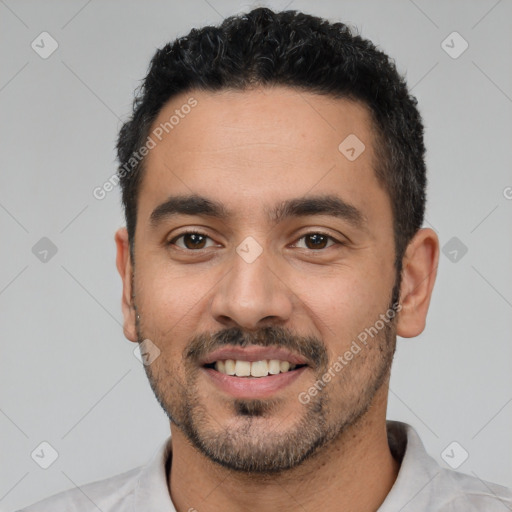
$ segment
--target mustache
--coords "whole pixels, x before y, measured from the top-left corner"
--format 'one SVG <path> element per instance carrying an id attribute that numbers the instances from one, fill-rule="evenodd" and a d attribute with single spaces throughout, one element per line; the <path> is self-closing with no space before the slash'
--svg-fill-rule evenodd
<path id="1" fill-rule="evenodd" d="M 297 336 L 281 326 L 268 326 L 253 332 L 245 332 L 237 327 L 225 329 L 214 334 L 204 333 L 197 336 L 189 343 L 183 352 L 184 360 L 196 363 L 215 350 L 227 346 L 234 346 L 245 347 L 251 345 L 257 345 L 265 347 L 273 346 L 287 349 L 303 357 L 312 368 L 322 368 L 328 366 L 328 355 L 324 344 L 314 336 Z"/>

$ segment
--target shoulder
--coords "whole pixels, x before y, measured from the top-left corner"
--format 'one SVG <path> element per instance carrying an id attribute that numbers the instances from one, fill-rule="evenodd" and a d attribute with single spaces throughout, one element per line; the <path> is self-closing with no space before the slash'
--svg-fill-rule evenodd
<path id="1" fill-rule="evenodd" d="M 149 462 L 142 466 L 106 479 L 97 481 L 68 490 L 47 498 L 17 512 L 55 512 L 59 511 L 76 512 L 118 512 L 129 510 L 174 510 L 167 485 L 166 462 L 172 455 L 172 445 L 170 436 L 162 443 Z"/>
<path id="2" fill-rule="evenodd" d="M 441 467 L 426 451 L 415 429 L 411 426 L 400 422 L 388 421 L 387 425 L 389 446 L 393 455 L 401 464 L 397 479 L 394 485 L 378 512 L 394 512 L 399 509 L 405 512 L 435 511 L 444 512 L 470 512 L 474 511 L 501 512 L 512 509 L 512 491 L 505 487 L 482 480 L 478 477 Z"/>
<path id="3" fill-rule="evenodd" d="M 512 490 L 508 488 L 489 482 L 483 480 L 477 477 L 447 469 L 441 469 L 436 479 L 437 497 L 444 496 L 442 503 L 439 503 L 440 509 L 445 512 L 471 511 L 502 512 L 508 510 L 512 510 Z"/>
<path id="4" fill-rule="evenodd" d="M 102 480 L 94 482 L 65 491 L 59 493 L 49 497 L 17 512 L 54 512 L 60 510 L 65 510 L 68 512 L 96 512 L 101 509 L 104 512 L 115 512 L 126 509 L 128 504 L 132 501 L 138 482 L 141 468 L 136 468 L 124 473 Z"/>

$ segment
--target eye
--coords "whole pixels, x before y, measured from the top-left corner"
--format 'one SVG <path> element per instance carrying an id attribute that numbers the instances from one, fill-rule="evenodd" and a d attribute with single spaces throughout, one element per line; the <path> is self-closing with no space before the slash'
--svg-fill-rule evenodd
<path id="1" fill-rule="evenodd" d="M 180 249 L 191 250 L 202 249 L 207 248 L 205 244 L 207 239 L 211 240 L 212 239 L 203 233 L 196 231 L 189 231 L 179 235 L 168 242 L 169 245 L 177 245 Z M 175 242 L 183 238 L 183 245 L 177 244 Z"/>
<path id="2" fill-rule="evenodd" d="M 210 240 L 213 242 L 210 237 L 205 234 L 198 231 L 189 231 L 179 235 L 168 242 L 169 245 L 175 245 L 180 248 L 186 250 L 199 250 L 207 248 L 206 241 Z M 328 234 L 320 232 L 310 232 L 297 239 L 305 241 L 305 249 L 314 250 L 322 250 L 337 244 L 339 245 L 343 245 L 343 243 L 338 241 Z M 182 239 L 182 244 L 178 244 L 177 241 Z M 326 245 L 330 240 L 332 245 Z"/>
<path id="3" fill-rule="evenodd" d="M 306 249 L 317 250 L 324 249 L 336 244 L 343 245 L 342 243 L 337 241 L 331 236 L 325 233 L 319 232 L 311 232 L 306 234 L 299 238 L 299 241 L 304 239 L 305 241 Z M 334 243 L 326 247 L 326 244 L 330 239 Z"/>

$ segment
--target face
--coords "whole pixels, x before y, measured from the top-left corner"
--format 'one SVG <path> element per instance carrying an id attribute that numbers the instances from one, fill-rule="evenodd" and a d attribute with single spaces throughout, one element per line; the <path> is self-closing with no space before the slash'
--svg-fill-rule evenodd
<path id="1" fill-rule="evenodd" d="M 395 347 L 396 332 L 391 309 L 395 282 L 393 222 L 390 200 L 375 176 L 374 136 L 368 110 L 358 103 L 282 88 L 245 91 L 191 92 L 172 99 L 161 111 L 153 127 L 159 127 L 178 111 L 182 114 L 146 157 L 146 168 L 139 192 L 134 251 L 133 308 L 138 317 L 131 338 L 149 346 L 159 356 L 145 366 L 153 391 L 172 422 L 203 455 L 232 470 L 274 473 L 297 466 L 363 418 L 371 406 L 375 408 L 379 389 L 385 387 Z M 184 108 L 192 96 L 198 103 L 192 108 Z"/>

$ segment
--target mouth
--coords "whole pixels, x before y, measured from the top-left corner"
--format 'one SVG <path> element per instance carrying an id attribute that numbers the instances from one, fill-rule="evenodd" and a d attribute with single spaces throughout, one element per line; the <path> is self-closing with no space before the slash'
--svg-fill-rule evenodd
<path id="1" fill-rule="evenodd" d="M 202 367 L 214 370 L 224 375 L 249 378 L 263 378 L 272 375 L 276 375 L 295 371 L 308 365 L 304 364 L 298 364 L 292 363 L 286 360 L 280 360 L 276 359 L 252 361 L 227 359 L 225 360 L 218 360 L 214 362 L 206 364 Z"/>
<path id="2" fill-rule="evenodd" d="M 259 346 L 252 346 L 248 347 L 226 347 L 210 354 L 201 364 L 203 370 L 211 383 L 224 392 L 236 398 L 266 398 L 288 386 L 302 375 L 309 367 L 306 361 L 299 356 L 285 349 Z"/>

